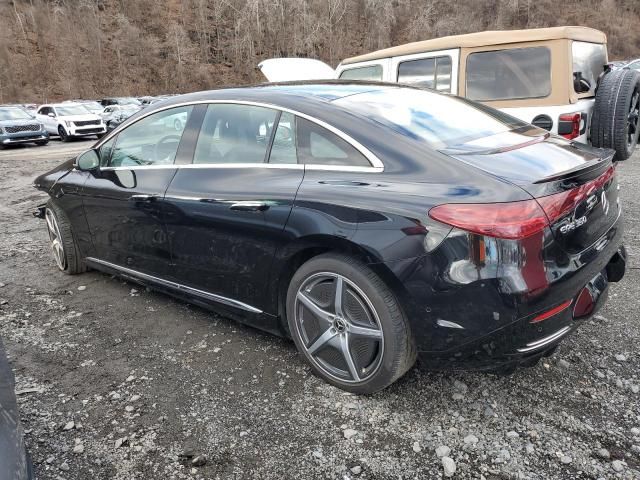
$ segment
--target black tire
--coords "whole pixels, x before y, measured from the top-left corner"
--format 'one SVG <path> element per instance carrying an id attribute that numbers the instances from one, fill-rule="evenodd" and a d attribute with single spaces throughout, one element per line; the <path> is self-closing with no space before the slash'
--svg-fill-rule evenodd
<path id="1" fill-rule="evenodd" d="M 52 214 L 57 224 L 60 242 L 63 248 L 64 261 L 62 265 L 58 261 L 54 252 L 54 258 L 59 269 L 65 273 L 71 275 L 82 273 L 87 271 L 87 267 L 81 254 L 73 233 L 71 225 L 64 211 L 60 208 L 50 199 L 46 204 L 45 218 L 48 213 Z M 53 237 L 48 218 L 47 222 L 50 238 L 53 244 Z"/>
<path id="2" fill-rule="evenodd" d="M 58 133 L 59 137 L 62 142 L 68 142 L 70 139 L 70 137 L 65 130 L 63 126 L 60 125 L 58 128 Z"/>
<path id="3" fill-rule="evenodd" d="M 347 391 L 359 394 L 368 394 L 384 389 L 406 373 L 414 365 L 416 358 L 416 351 L 409 324 L 395 295 L 379 276 L 363 263 L 351 257 L 342 254 L 326 253 L 313 258 L 302 265 L 292 277 L 287 293 L 286 312 L 288 325 L 294 341 L 299 351 L 311 366 L 314 373 L 330 384 Z M 341 278 L 340 291 L 346 292 L 340 296 L 340 316 L 333 315 L 333 326 L 327 327 L 307 342 L 303 337 L 304 324 L 296 316 L 301 307 L 306 319 L 306 303 L 296 301 L 300 293 L 313 295 L 312 290 L 305 290 L 314 277 L 335 275 Z M 350 351 L 355 342 L 370 340 L 376 342 L 376 368 L 358 363 L 358 357 L 351 356 L 351 364 L 343 357 L 346 365 L 353 365 L 356 375 L 351 375 L 347 378 L 338 378 L 322 366 L 319 349 L 314 356 L 307 351 L 330 330 L 335 339 L 344 338 L 344 343 L 336 339 Z M 373 308 L 373 313 L 376 318 L 376 328 L 381 331 L 381 339 L 372 340 L 357 336 L 351 329 L 354 325 L 369 327 L 352 318 L 347 321 L 346 331 L 337 327 L 335 323 L 339 317 L 346 319 L 351 316 L 348 311 L 354 305 L 368 305 Z M 335 356 L 338 351 L 331 345 L 332 339 L 326 341 L 327 354 Z M 353 302 L 352 297 L 358 295 L 358 290 L 365 302 Z M 363 351 L 361 343 L 352 348 L 357 355 Z M 366 368 L 372 368 L 365 378 L 360 379 L 358 375 L 365 374 Z M 330 320 L 316 323 L 326 325 L 332 325 Z M 348 282 L 343 291 L 342 281 Z M 327 299 L 326 295 L 321 294 L 322 298 Z M 344 370 L 348 374 L 348 366 Z M 314 285 L 321 285 L 320 281 Z M 336 283 L 335 290 L 339 290 Z"/>
<path id="4" fill-rule="evenodd" d="M 48 144 L 49 142 L 49 140 L 45 140 L 41 141 L 35 141 L 36 145 L 40 146 L 44 146 Z"/>
<path id="5" fill-rule="evenodd" d="M 640 100 L 640 73 L 626 69 L 609 71 L 601 79 L 597 90 L 591 125 L 591 142 L 594 147 L 609 148 L 616 150 L 615 160 L 625 160 L 632 155 L 637 144 L 640 131 L 640 121 L 638 117 L 638 111 Z"/>

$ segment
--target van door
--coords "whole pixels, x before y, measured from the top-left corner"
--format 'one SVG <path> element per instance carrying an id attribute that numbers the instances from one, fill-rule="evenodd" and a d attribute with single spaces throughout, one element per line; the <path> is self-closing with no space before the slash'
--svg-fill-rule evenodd
<path id="1" fill-rule="evenodd" d="M 458 94 L 459 49 L 449 49 L 394 57 L 390 59 L 388 81 L 430 88 L 446 93 Z"/>

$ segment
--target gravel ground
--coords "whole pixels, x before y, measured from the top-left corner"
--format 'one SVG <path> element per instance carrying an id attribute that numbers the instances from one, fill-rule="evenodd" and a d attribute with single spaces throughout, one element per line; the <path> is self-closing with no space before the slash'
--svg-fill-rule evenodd
<path id="1" fill-rule="evenodd" d="M 71 277 L 57 271 L 50 255 L 44 223 L 30 213 L 45 197 L 30 186 L 35 176 L 89 145 L 88 141 L 64 144 L 54 141 L 48 147 L 11 149 L 0 153 L 3 174 L 0 183 L 0 332 L 14 366 L 22 420 L 38 479 L 153 479 L 302 478 L 421 479 L 442 478 L 456 468 L 452 478 L 499 479 L 640 478 L 640 328 L 640 271 L 634 266 L 640 264 L 640 153 L 619 168 L 627 225 L 626 241 L 632 263 L 623 282 L 612 286 L 607 307 L 563 343 L 556 355 L 508 377 L 485 374 L 436 374 L 414 369 L 389 389 L 367 398 L 347 394 L 318 380 L 295 352 L 294 344 L 96 271 Z"/>

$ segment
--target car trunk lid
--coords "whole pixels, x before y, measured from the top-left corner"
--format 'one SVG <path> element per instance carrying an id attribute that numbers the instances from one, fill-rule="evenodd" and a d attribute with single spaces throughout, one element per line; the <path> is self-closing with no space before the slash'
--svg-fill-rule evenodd
<path id="1" fill-rule="evenodd" d="M 616 221 L 620 213 L 615 166 L 612 162 L 614 152 L 606 149 L 597 149 L 563 140 L 533 128 L 522 128 L 447 148 L 442 152 L 517 185 L 535 198 L 546 214 L 555 239 L 562 248 L 570 254 L 581 252 L 593 245 L 603 236 Z"/>

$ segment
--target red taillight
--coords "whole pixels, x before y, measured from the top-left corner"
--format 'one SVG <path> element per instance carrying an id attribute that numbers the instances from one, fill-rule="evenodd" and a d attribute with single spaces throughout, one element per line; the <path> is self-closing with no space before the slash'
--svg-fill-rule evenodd
<path id="1" fill-rule="evenodd" d="M 523 239 L 541 231 L 548 225 L 548 220 L 543 211 L 535 200 L 527 200 L 507 203 L 469 204 L 446 204 L 433 207 L 429 212 L 429 216 L 435 220 L 473 233 L 507 239 Z"/>
<path id="2" fill-rule="evenodd" d="M 597 178 L 570 190 L 536 199 L 546 214 L 551 225 L 572 211 L 591 194 L 606 184 L 615 175 L 615 169 L 612 165 L 607 171 Z"/>
<path id="3" fill-rule="evenodd" d="M 571 304 L 573 300 L 567 300 L 561 304 L 543 313 L 538 315 L 529 322 L 532 323 L 537 323 L 545 320 L 560 313 L 568 308 Z"/>
<path id="4" fill-rule="evenodd" d="M 580 134 L 580 130 L 581 120 L 582 116 L 581 113 L 569 113 L 559 115 L 558 132 L 559 134 L 568 139 L 572 139 L 577 138 Z"/>

